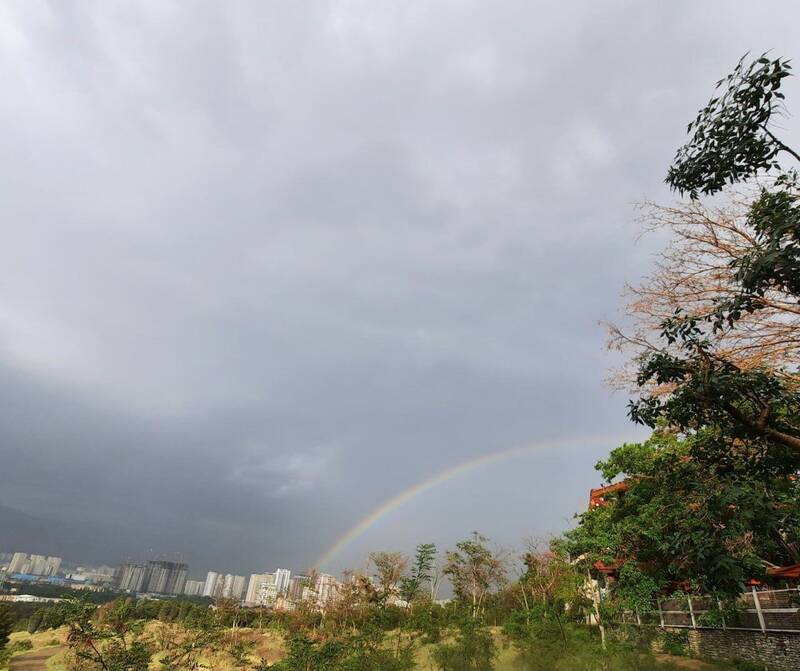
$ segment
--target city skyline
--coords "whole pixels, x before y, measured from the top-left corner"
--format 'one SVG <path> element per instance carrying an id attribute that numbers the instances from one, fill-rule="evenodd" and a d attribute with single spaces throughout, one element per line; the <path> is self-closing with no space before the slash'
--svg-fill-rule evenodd
<path id="1" fill-rule="evenodd" d="M 174 592 L 170 590 L 163 591 L 146 589 L 150 578 L 147 574 L 149 569 L 152 574 L 152 568 L 163 568 L 179 570 L 184 574 L 180 580 L 180 584 L 196 583 L 192 587 L 203 585 L 200 589 L 201 594 L 207 587 L 208 594 L 200 595 L 224 597 L 229 596 L 231 592 L 244 597 L 248 585 L 233 581 L 237 579 L 246 580 L 260 575 L 269 577 L 269 581 L 275 584 L 278 592 L 287 592 L 292 579 L 298 576 L 305 577 L 303 573 L 278 567 L 260 574 L 252 573 L 245 575 L 232 574 L 219 571 L 206 571 L 202 577 L 193 578 L 188 564 L 160 559 L 139 562 L 127 560 L 112 566 L 95 566 L 85 562 L 74 564 L 77 573 L 88 574 L 95 571 L 101 571 L 96 575 L 111 578 L 111 571 L 128 568 L 139 570 L 124 578 L 116 577 L 116 581 L 128 585 L 123 589 L 135 591 L 154 591 L 166 594 L 175 593 L 185 593 L 180 587 Z M 58 575 L 63 563 L 62 557 L 37 555 L 19 551 L 5 552 L 0 547 L 0 570 L 4 570 L 8 574 L 27 574 L 44 577 Z M 174 584 L 178 579 L 165 576 L 155 578 L 156 584 L 165 586 Z M 62 573 L 66 574 L 74 572 L 64 569 Z M 132 589 L 131 584 L 137 585 L 139 589 Z"/>
<path id="2" fill-rule="evenodd" d="M 113 590 L 138 596 L 162 598 L 182 597 L 204 597 L 215 601 L 230 600 L 244 607 L 290 609 L 299 601 L 313 602 L 320 607 L 324 607 L 337 597 L 343 581 L 334 575 L 322 572 L 307 575 L 279 567 L 264 573 L 255 573 L 248 576 L 210 571 L 200 580 L 190 578 L 188 564 L 161 560 L 152 560 L 142 563 L 127 562 L 114 567 L 84 565 L 73 571 L 62 567 L 62 558 L 53 556 L 46 557 L 22 552 L 5 553 L 0 551 L 0 587 L 5 582 L 41 583 L 75 589 Z M 28 595 L 30 599 L 45 598 Z"/>

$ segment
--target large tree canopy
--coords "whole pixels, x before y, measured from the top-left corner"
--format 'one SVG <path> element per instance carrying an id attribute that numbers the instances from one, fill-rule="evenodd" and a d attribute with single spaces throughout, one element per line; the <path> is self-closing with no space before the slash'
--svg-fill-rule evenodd
<path id="1" fill-rule="evenodd" d="M 688 581 L 698 590 L 737 595 L 750 578 L 764 578 L 767 564 L 783 565 L 800 561 L 797 539 L 800 528 L 800 502 L 797 480 L 786 477 L 784 469 L 770 460 L 769 455 L 755 451 L 749 454 L 743 445 L 737 457 L 724 461 L 704 457 L 703 446 L 709 429 L 683 440 L 671 432 L 658 431 L 645 443 L 623 445 L 596 466 L 609 481 L 624 474 L 629 487 L 614 500 L 581 514 L 579 526 L 567 533 L 567 548 L 573 556 L 584 555 L 587 559 L 621 567 L 629 563 L 653 579 L 653 586 L 666 589 Z"/>
<path id="2" fill-rule="evenodd" d="M 800 208 L 798 204 L 798 177 L 795 170 L 783 170 L 777 158 L 784 153 L 796 159 L 799 155 L 777 138 L 769 127 L 772 117 L 782 109 L 781 83 L 789 73 L 789 62 L 762 57 L 748 66 L 742 60 L 732 74 L 717 85 L 725 89 L 706 106 L 689 126 L 690 140 L 679 151 L 666 179 L 672 188 L 695 199 L 699 193 L 714 194 L 728 184 L 763 175 L 770 177 L 769 187 L 763 187 L 746 214 L 747 224 L 753 233 L 753 244 L 744 252 L 730 260 L 734 289 L 710 298 L 706 315 L 677 306 L 673 315 L 660 323 L 662 347 L 650 350 L 640 357 L 637 382 L 646 392 L 629 408 L 632 420 L 654 427 L 660 420 L 688 432 L 712 426 L 716 430 L 704 446 L 714 445 L 720 453 L 733 454 L 740 442 L 754 443 L 792 461 L 793 468 L 800 466 L 800 398 L 795 377 L 778 367 L 744 369 L 725 355 L 713 334 L 747 327 L 741 316 L 758 312 L 769 305 L 765 298 L 773 289 L 800 306 Z M 667 396 L 648 392 L 654 384 L 671 391 Z"/>
<path id="3" fill-rule="evenodd" d="M 800 208 L 797 172 L 779 161 L 800 157 L 774 134 L 771 122 L 783 109 L 782 83 L 791 70 L 788 61 L 762 57 L 750 63 L 741 60 L 732 74 L 717 84 L 720 91 L 689 125 L 689 142 L 678 151 L 666 181 L 676 192 L 689 195 L 692 202 L 681 211 L 691 213 L 678 227 L 678 256 L 659 269 L 656 283 L 642 293 L 659 298 L 643 312 L 663 317 L 655 324 L 649 315 L 644 326 L 656 327 L 654 336 L 641 331 L 632 341 L 638 348 L 636 380 L 641 395 L 629 405 L 630 418 L 654 429 L 653 437 L 646 443 L 622 446 L 597 466 L 609 481 L 624 475 L 628 487 L 617 500 L 583 513 L 579 526 L 566 536 L 570 552 L 618 566 L 621 590 L 640 595 L 643 583 L 652 591 L 688 583 L 698 590 L 734 595 L 752 578 L 763 577 L 768 565 L 800 563 L 800 500 L 797 475 L 800 470 L 800 397 L 795 357 L 800 341 L 795 330 L 800 309 Z M 707 210 L 695 203 L 700 194 L 711 195 L 743 181 L 756 195 L 740 207 L 734 227 L 702 220 Z M 761 315 L 774 321 L 768 329 L 758 329 Z M 770 350 L 762 357 L 755 351 L 765 342 Z M 688 275 L 698 269 L 701 279 Z"/>

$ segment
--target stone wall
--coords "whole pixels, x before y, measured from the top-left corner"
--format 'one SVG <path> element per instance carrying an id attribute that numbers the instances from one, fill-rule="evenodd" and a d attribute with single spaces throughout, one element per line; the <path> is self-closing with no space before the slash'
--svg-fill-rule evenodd
<path id="1" fill-rule="evenodd" d="M 787 633 L 747 631 L 712 629 L 675 629 L 668 628 L 664 630 L 675 632 L 682 631 L 688 633 L 689 648 L 693 655 L 718 660 L 744 660 L 766 664 L 769 669 L 777 671 L 797 671 L 800 667 L 800 633 Z"/>

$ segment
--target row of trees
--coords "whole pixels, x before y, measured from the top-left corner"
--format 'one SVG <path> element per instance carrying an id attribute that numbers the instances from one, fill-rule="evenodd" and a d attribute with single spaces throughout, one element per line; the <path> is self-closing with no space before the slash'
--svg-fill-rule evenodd
<path id="1" fill-rule="evenodd" d="M 593 628 L 587 633 L 586 621 L 592 604 L 581 567 L 570 563 L 560 540 L 552 543 L 532 542 L 520 556 L 495 547 L 489 539 L 476 532 L 439 557 L 434 544 L 420 544 L 413 559 L 399 552 L 375 552 L 370 555 L 373 576 L 353 576 L 316 627 L 297 627 L 296 612 L 288 621 L 293 623 L 287 657 L 272 668 L 283 671 L 371 669 L 400 670 L 417 668 L 421 646 L 427 645 L 430 667 L 446 671 L 491 670 L 497 649 L 498 631 L 491 626 L 500 626 L 508 639 L 516 642 L 521 656 L 527 660 L 522 668 L 538 668 L 537 662 L 570 655 L 578 633 L 599 657 L 604 656 Z M 453 599 L 443 603 L 434 600 L 441 575 L 448 579 L 453 589 Z"/>
<path id="2" fill-rule="evenodd" d="M 371 555 L 371 575 L 352 574 L 334 601 L 321 613 L 313 601 L 299 603 L 292 613 L 246 609 L 224 599 L 211 606 L 186 602 L 138 600 L 127 596 L 99 606 L 88 601 L 72 599 L 42 611 L 41 628 L 67 626 L 72 668 L 82 671 L 145 671 L 156 658 L 165 670 L 192 669 L 224 657 L 230 665 L 262 671 L 269 668 L 278 671 L 336 671 L 363 670 L 400 671 L 416 668 L 423 646 L 432 667 L 444 670 L 491 669 L 498 635 L 488 625 L 504 625 L 508 634 L 530 648 L 537 637 L 530 632 L 554 632 L 565 650 L 576 626 L 585 619 L 582 579 L 561 553 L 534 543 L 518 558 L 494 546 L 477 532 L 440 556 L 433 544 L 420 544 L 413 558 L 397 552 L 376 552 Z M 259 661 L 255 648 L 261 627 L 284 634 L 287 654 L 278 662 Z M 435 600 L 441 578 L 448 577 L 454 588 L 455 598 L 444 603 Z"/>
<path id="3" fill-rule="evenodd" d="M 457 598 L 469 602 L 472 618 L 477 617 L 484 612 L 486 598 L 493 588 L 502 585 L 505 579 L 506 568 L 502 551 L 489 547 L 487 538 L 475 531 L 470 538 L 457 543 L 455 549 L 447 552 L 443 566 L 437 560 L 437 549 L 434 543 L 419 544 L 412 562 L 403 552 L 375 552 L 370 555 L 370 561 L 375 570 L 377 597 L 382 602 L 400 600 L 411 607 L 418 602 L 431 602 L 436 600 L 442 577 L 448 578 Z"/>

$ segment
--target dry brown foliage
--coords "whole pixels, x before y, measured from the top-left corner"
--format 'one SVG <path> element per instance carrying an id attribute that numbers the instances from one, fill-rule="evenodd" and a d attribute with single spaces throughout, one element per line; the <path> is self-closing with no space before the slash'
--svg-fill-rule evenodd
<path id="1" fill-rule="evenodd" d="M 655 270 L 638 285 L 627 287 L 628 303 L 625 311 L 633 319 L 629 328 L 609 323 L 609 348 L 631 354 L 628 366 L 612 374 L 611 385 L 621 388 L 631 388 L 634 382 L 637 357 L 649 351 L 664 350 L 665 344 L 659 338 L 660 324 L 679 308 L 685 316 L 702 317 L 711 313 L 719 301 L 734 297 L 738 293 L 732 263 L 757 247 L 755 232 L 747 223 L 746 216 L 755 195 L 755 189 L 726 192 L 721 205 L 711 206 L 695 201 L 666 206 L 650 202 L 640 205 L 643 233 L 667 232 L 670 242 L 656 257 Z M 718 355 L 745 370 L 760 367 L 795 370 L 800 364 L 800 307 L 795 298 L 779 291 L 773 291 L 763 296 L 761 310 L 744 314 L 733 329 L 708 334 Z M 794 372 L 789 377 L 800 380 Z"/>

